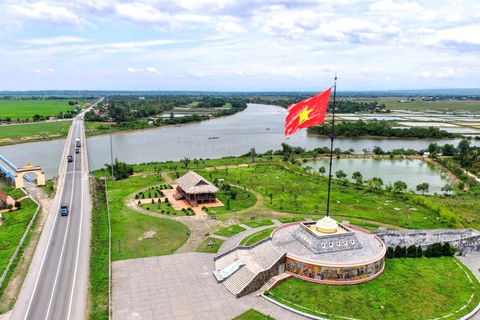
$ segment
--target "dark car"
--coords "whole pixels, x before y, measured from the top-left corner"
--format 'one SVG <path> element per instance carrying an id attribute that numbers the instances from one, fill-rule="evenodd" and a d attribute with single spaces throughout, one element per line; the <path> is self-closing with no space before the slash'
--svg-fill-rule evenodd
<path id="1" fill-rule="evenodd" d="M 80 151 L 79 148 L 76 148 L 75 151 L 76 154 L 79 154 Z"/>
<path id="2" fill-rule="evenodd" d="M 63 216 L 67 216 L 69 212 L 68 207 L 67 205 L 62 205 L 61 208 L 61 215 Z"/>
<path id="3" fill-rule="evenodd" d="M 72 155 L 68 155 L 67 157 L 67 161 L 69 162 L 73 162 L 73 156 Z"/>

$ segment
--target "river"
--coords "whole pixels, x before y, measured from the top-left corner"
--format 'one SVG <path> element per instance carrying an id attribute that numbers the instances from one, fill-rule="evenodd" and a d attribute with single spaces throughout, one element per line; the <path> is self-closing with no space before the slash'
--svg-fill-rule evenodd
<path id="1" fill-rule="evenodd" d="M 217 158 L 231 155 L 235 156 L 245 154 L 253 147 L 257 152 L 262 153 L 268 150 L 280 150 L 282 142 L 309 149 L 331 145 L 329 138 L 307 136 L 306 130 L 302 130 L 289 137 L 284 137 L 284 123 L 287 111 L 282 107 L 267 105 L 249 104 L 245 110 L 233 115 L 196 123 L 184 124 L 180 127 L 174 126 L 113 134 L 112 142 L 114 157 L 121 161 L 134 164 L 155 161 L 179 160 L 185 157 L 193 158 Z M 57 174 L 60 159 L 64 146 L 65 140 L 56 140 L 45 142 L 39 142 L 0 147 L 0 153 L 18 167 L 22 167 L 29 162 L 35 165 L 41 165 L 48 180 Z M 335 140 L 334 147 L 344 150 L 353 149 L 358 153 L 362 153 L 363 148 L 372 150 L 376 145 L 387 151 L 400 148 L 409 148 L 417 150 L 427 148 L 429 144 L 435 142 L 441 145 L 448 143 L 457 146 L 460 140 L 425 140 L 390 139 L 340 138 Z M 87 139 L 90 170 L 100 169 L 106 163 L 110 163 L 110 144 L 109 135 L 91 137 Z M 478 145 L 479 141 L 472 140 L 472 145 Z"/>

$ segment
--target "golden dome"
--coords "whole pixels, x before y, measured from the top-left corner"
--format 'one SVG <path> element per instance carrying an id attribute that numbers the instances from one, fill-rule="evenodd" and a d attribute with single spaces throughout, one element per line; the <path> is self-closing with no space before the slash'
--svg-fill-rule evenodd
<path id="1" fill-rule="evenodd" d="M 337 230 L 338 225 L 336 221 L 328 216 L 325 216 L 325 217 L 318 221 L 317 220 L 316 226 L 316 230 L 323 233 L 335 233 Z"/>

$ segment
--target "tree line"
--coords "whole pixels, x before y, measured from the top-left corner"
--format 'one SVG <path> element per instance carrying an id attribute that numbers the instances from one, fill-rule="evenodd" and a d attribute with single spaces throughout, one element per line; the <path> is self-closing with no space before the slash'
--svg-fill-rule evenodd
<path id="1" fill-rule="evenodd" d="M 110 96 L 105 99 L 102 107 L 99 109 L 104 111 L 96 114 L 93 110 L 85 114 L 85 120 L 90 121 L 113 121 L 119 124 L 133 122 L 146 118 L 156 116 L 165 113 L 171 113 L 170 118 L 164 119 L 157 119 L 156 124 L 159 125 L 161 121 L 170 124 L 183 123 L 208 119 L 209 117 L 196 114 L 182 117 L 174 118 L 172 111 L 175 107 L 186 107 L 199 108 L 222 109 L 214 112 L 214 116 L 220 116 L 232 114 L 245 109 L 247 105 L 244 100 L 225 97 L 226 98 L 219 98 L 194 95 L 164 95 L 160 96 L 148 96 L 144 97 L 134 96 Z M 221 108 L 228 104 L 232 105 L 231 108 Z M 198 101 L 198 104 L 193 104 Z"/>
<path id="2" fill-rule="evenodd" d="M 392 137 L 403 138 L 437 138 L 435 139 L 462 137 L 461 135 L 445 131 L 435 127 L 421 128 L 422 127 L 402 128 L 397 128 L 393 127 L 392 123 L 383 121 L 375 122 L 376 121 L 366 122 L 360 119 L 359 121 L 353 122 L 344 121 L 335 125 L 335 136 L 353 137 L 366 136 Z M 331 124 L 325 123 L 318 126 L 314 126 L 307 129 L 308 134 L 315 134 L 325 136 L 331 134 L 332 128 Z"/>
<path id="3" fill-rule="evenodd" d="M 424 257 L 431 258 L 446 256 L 454 256 L 457 248 L 449 244 L 449 242 L 441 243 L 437 242 L 432 244 L 428 246 L 425 252 L 420 245 L 416 246 L 415 245 L 411 245 L 407 247 L 400 246 L 392 247 L 387 247 L 386 258 L 390 259 L 397 258 L 420 258 Z"/>

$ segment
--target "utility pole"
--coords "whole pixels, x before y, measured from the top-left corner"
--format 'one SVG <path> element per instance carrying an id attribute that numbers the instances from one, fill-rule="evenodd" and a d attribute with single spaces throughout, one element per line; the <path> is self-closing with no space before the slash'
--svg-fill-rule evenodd
<path id="1" fill-rule="evenodd" d="M 113 155 L 112 138 L 112 130 L 111 121 L 110 123 L 110 143 L 111 159 L 111 179 L 112 183 L 114 180 L 114 176 L 113 161 Z"/>

